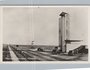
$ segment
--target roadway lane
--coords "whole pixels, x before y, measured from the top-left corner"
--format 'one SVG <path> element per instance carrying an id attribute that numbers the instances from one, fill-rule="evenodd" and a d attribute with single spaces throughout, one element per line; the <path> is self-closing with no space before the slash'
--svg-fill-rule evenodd
<path id="1" fill-rule="evenodd" d="M 37 52 L 33 51 L 35 52 L 31 51 L 26 51 L 27 53 L 32 54 L 35 58 L 40 60 L 43 61 L 57 61 L 57 60 L 47 55 L 41 54 Z"/>

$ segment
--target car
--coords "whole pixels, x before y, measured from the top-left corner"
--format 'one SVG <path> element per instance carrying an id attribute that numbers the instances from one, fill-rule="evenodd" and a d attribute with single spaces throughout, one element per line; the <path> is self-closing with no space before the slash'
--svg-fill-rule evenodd
<path id="1" fill-rule="evenodd" d="M 41 48 L 37 48 L 37 51 L 43 52 L 44 50 Z"/>
<path id="2" fill-rule="evenodd" d="M 69 56 L 73 56 L 74 55 L 74 51 L 72 50 L 71 49 L 68 53 Z"/>

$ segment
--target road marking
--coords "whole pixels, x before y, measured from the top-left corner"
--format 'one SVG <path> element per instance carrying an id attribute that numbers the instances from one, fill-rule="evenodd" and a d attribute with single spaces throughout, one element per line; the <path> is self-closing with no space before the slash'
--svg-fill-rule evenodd
<path id="1" fill-rule="evenodd" d="M 30 51 L 29 53 L 33 54 L 33 55 L 38 57 L 42 59 L 44 61 L 57 61 L 57 60 L 47 55 L 42 54 L 38 52 L 36 52 Z"/>
<path id="2" fill-rule="evenodd" d="M 12 61 L 19 61 L 18 57 L 17 57 L 13 51 L 10 46 L 8 47 L 9 49 Z"/>

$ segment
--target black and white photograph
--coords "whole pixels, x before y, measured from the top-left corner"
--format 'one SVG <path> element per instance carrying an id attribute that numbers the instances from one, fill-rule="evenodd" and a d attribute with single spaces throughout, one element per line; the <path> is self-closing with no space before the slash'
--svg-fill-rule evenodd
<path id="1" fill-rule="evenodd" d="M 89 50 L 88 45 L 88 7 L 68 6 L 27 6 L 29 7 L 25 6 L 20 7 L 18 6 L 7 6 L 3 7 L 3 43 L 2 54 L 2 58 L 3 62 L 8 62 L 19 61 L 21 62 L 26 61 L 30 62 L 37 61 L 74 61 L 88 61 L 88 54 Z"/>

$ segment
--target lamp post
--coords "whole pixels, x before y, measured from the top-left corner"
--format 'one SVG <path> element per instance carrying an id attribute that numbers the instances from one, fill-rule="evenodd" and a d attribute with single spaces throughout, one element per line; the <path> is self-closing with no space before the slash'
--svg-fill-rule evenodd
<path id="1" fill-rule="evenodd" d="M 32 41 L 31 44 L 31 49 L 34 49 L 34 45 L 33 47 L 34 44 L 34 41 Z"/>

